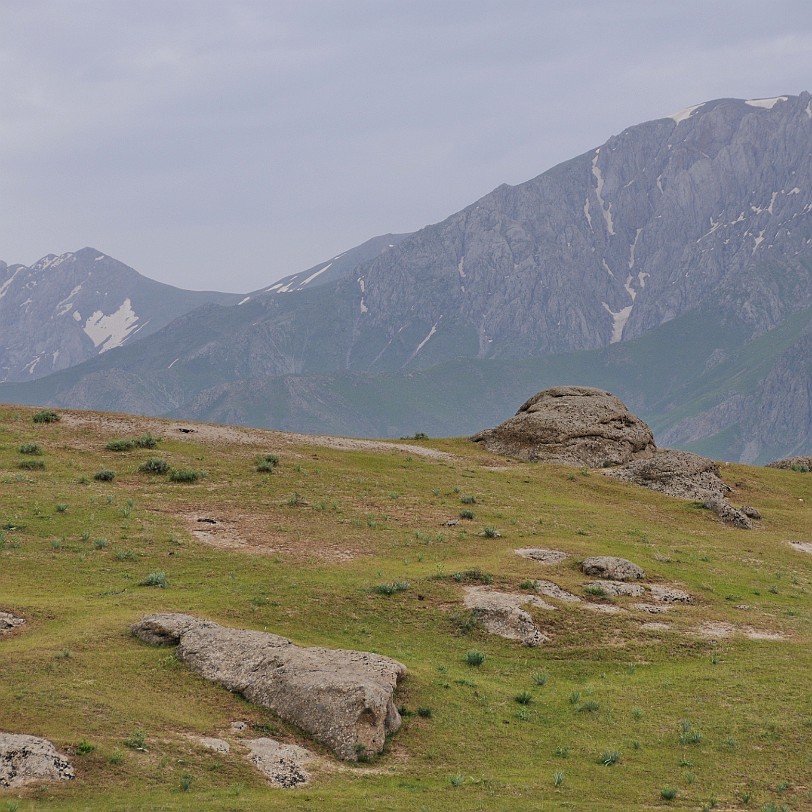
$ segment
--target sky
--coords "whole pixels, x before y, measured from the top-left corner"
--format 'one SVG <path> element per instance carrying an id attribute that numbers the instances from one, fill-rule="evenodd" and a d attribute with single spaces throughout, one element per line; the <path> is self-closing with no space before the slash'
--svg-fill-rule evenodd
<path id="1" fill-rule="evenodd" d="M 192 0 L 1 0 L 0 23 L 0 260 L 30 264 L 44 255 L 93 246 L 154 279 L 184 288 L 247 292 L 314 265 L 381 233 L 413 231 L 447 217 L 503 183 L 517 184 L 598 145 L 625 128 L 716 97 L 761 98 L 812 90 L 812 4 L 807 0 L 569 0 Z"/>

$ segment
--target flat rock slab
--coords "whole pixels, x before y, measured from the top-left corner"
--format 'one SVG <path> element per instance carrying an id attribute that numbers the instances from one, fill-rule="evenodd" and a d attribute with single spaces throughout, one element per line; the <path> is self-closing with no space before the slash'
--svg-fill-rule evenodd
<path id="1" fill-rule="evenodd" d="M 304 748 L 290 744 L 283 744 L 269 737 L 243 741 L 250 751 L 250 760 L 273 785 L 284 788 L 290 788 L 309 783 L 310 776 L 306 768 L 307 764 L 315 758 L 314 754 Z"/>
<path id="2" fill-rule="evenodd" d="M 693 603 L 693 596 L 683 590 L 673 587 L 653 584 L 649 586 L 649 590 L 653 599 L 658 602 L 667 604 L 676 603 L 683 603 L 688 604 Z"/>
<path id="3" fill-rule="evenodd" d="M 134 635 L 151 644 L 178 644 L 177 656 L 196 673 L 261 706 L 269 709 L 323 743 L 342 759 L 357 760 L 359 753 L 378 753 L 383 749 L 386 735 L 399 729 L 401 720 L 393 699 L 397 681 L 408 670 L 401 663 L 380 655 L 357 651 L 299 647 L 286 638 L 273 634 L 228 628 L 189 615 L 172 613 L 147 616 L 130 627 Z"/>
<path id="4" fill-rule="evenodd" d="M 17 616 L 9 612 L 4 611 L 0 611 L 0 636 L 9 633 L 22 626 L 26 623 L 25 619 Z"/>
<path id="5" fill-rule="evenodd" d="M 788 542 L 791 547 L 798 551 L 807 553 L 812 554 L 812 542 L 808 542 L 792 541 L 793 542 Z"/>
<path id="6" fill-rule="evenodd" d="M 565 590 L 552 582 L 544 580 L 536 580 L 535 583 L 537 591 L 548 597 L 568 602 L 580 602 L 581 598 Z"/>
<path id="7" fill-rule="evenodd" d="M 695 631 L 698 636 L 708 639 L 725 639 L 740 635 L 752 640 L 779 641 L 787 638 L 783 633 L 769 630 L 760 630 L 749 626 L 738 628 L 732 624 L 720 621 L 707 621 L 699 626 Z"/>
<path id="8" fill-rule="evenodd" d="M 552 565 L 560 563 L 570 557 L 570 554 L 563 551 L 541 548 L 523 548 L 514 550 L 515 554 L 538 562 L 543 564 Z"/>
<path id="9" fill-rule="evenodd" d="M 489 632 L 511 640 L 515 640 L 532 647 L 549 640 L 548 636 L 543 633 L 536 627 L 530 614 L 521 606 L 530 605 L 549 610 L 555 610 L 553 606 L 532 595 L 501 592 L 480 586 L 470 586 L 465 589 L 464 605 L 473 612 Z"/>
<path id="10" fill-rule="evenodd" d="M 37 781 L 62 781 L 75 778 L 74 770 L 66 756 L 58 752 L 52 743 L 46 739 L 27 735 L 4 733 L 0 733 L 0 787 L 16 787 Z"/>
<path id="11" fill-rule="evenodd" d="M 195 740 L 205 748 L 217 753 L 226 754 L 230 752 L 230 744 L 223 739 L 211 737 L 195 737 Z"/>
<path id="12" fill-rule="evenodd" d="M 633 608 L 651 614 L 660 614 L 669 612 L 669 607 L 665 605 L 648 603 L 642 602 L 644 603 L 637 603 L 633 604 Z"/>
<path id="13" fill-rule="evenodd" d="M 599 589 L 603 590 L 606 595 L 639 597 L 645 594 L 645 589 L 641 584 L 621 582 L 606 580 L 597 580 L 584 585 L 588 592 L 591 589 L 595 590 Z"/>
<path id="14" fill-rule="evenodd" d="M 613 581 L 632 581 L 645 578 L 645 572 L 637 565 L 626 559 L 608 556 L 596 556 L 584 559 L 581 566 L 582 572 L 587 575 Z"/>
<path id="15" fill-rule="evenodd" d="M 618 606 L 612 604 L 590 603 L 584 603 L 582 607 L 586 610 L 598 613 L 611 614 L 616 614 L 624 612 L 625 610 Z"/>
<path id="16" fill-rule="evenodd" d="M 493 429 L 487 429 L 473 436 L 471 440 L 482 444 L 491 451 L 527 461 L 541 461 L 594 468 L 625 463 L 632 459 L 649 456 L 656 450 L 650 427 L 630 412 L 620 399 L 603 390 L 579 386 L 559 386 L 539 392 L 523 404 L 514 416 Z"/>

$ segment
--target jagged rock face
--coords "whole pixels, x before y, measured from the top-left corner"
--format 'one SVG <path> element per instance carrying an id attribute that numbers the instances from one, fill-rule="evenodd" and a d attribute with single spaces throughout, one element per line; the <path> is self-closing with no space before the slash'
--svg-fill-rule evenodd
<path id="1" fill-rule="evenodd" d="M 183 614 L 149 615 L 131 627 L 136 636 L 152 645 L 178 643 L 177 656 L 201 676 L 244 696 L 250 701 L 270 709 L 323 743 L 342 759 L 355 760 L 364 752 L 375 753 L 382 751 L 386 735 L 398 731 L 401 719 L 392 697 L 398 680 L 406 671 L 405 666 L 389 658 L 367 652 L 298 647 L 286 638 L 271 634 L 227 628 Z"/>
<path id="2" fill-rule="evenodd" d="M 651 430 L 643 421 L 631 414 L 622 401 L 605 391 L 587 387 L 561 386 L 542 391 L 522 405 L 516 415 L 493 429 L 482 431 L 472 437 L 472 441 L 481 443 L 491 451 L 529 461 L 543 461 L 569 465 L 596 467 L 621 464 L 633 459 L 651 456 L 656 448 Z"/>
<path id="3" fill-rule="evenodd" d="M 730 99 L 707 102 L 686 113 L 629 128 L 600 147 L 518 186 L 502 186 L 449 219 L 415 233 L 391 251 L 360 269 L 356 289 L 359 347 L 353 362 L 387 369 L 394 365 L 424 366 L 455 353 L 483 358 L 517 357 L 599 347 L 638 335 L 714 298 L 747 321 L 755 333 L 767 330 L 795 310 L 812 304 L 812 277 L 808 268 L 812 177 L 810 94 L 756 103 Z"/>
<path id="4" fill-rule="evenodd" d="M 0 787 L 17 787 L 34 781 L 57 781 L 73 779 L 75 775 L 73 768 L 66 757 L 57 751 L 53 744 L 46 739 L 27 735 L 4 733 L 0 733 Z"/>

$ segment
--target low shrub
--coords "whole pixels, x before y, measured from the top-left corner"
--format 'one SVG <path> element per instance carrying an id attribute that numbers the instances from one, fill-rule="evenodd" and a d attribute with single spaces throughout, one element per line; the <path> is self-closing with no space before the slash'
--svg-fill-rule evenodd
<path id="1" fill-rule="evenodd" d="M 486 658 L 485 654 L 478 650 L 469 650 L 464 657 L 468 665 L 476 667 L 481 666 L 484 662 Z"/>
<path id="2" fill-rule="evenodd" d="M 94 480 L 102 482 L 112 482 L 115 478 L 115 472 L 109 469 L 101 469 L 94 474 Z"/>
<path id="3" fill-rule="evenodd" d="M 169 481 L 177 483 L 194 483 L 205 477 L 207 475 L 205 471 L 194 469 L 172 469 L 169 473 Z"/>
<path id="4" fill-rule="evenodd" d="M 259 472 L 263 472 L 268 473 L 273 472 L 279 463 L 279 459 L 277 455 L 273 454 L 265 454 L 256 458 L 256 470 Z"/>
<path id="5" fill-rule="evenodd" d="M 167 461 L 161 458 L 149 458 L 139 466 L 139 472 L 145 473 L 162 475 L 169 471 L 170 467 Z"/>
<path id="6" fill-rule="evenodd" d="M 463 504 L 467 504 L 469 505 L 476 504 L 476 497 L 472 495 L 464 495 L 460 497 L 460 502 Z"/>
<path id="7" fill-rule="evenodd" d="M 660 797 L 664 800 L 673 800 L 677 795 L 677 790 L 671 787 L 664 787 L 660 793 Z"/>
<path id="8" fill-rule="evenodd" d="M 150 433 L 132 439 L 133 447 L 141 449 L 152 449 L 156 448 L 159 441 L 158 438 L 153 437 Z"/>
<path id="9" fill-rule="evenodd" d="M 150 573 L 138 584 L 143 586 L 163 588 L 167 588 L 167 579 L 164 571 L 159 570 Z"/>
<path id="10" fill-rule="evenodd" d="M 133 441 L 129 439 L 117 439 L 108 442 L 105 446 L 106 450 L 117 452 L 122 452 L 131 450 L 135 447 Z"/>
<path id="11" fill-rule="evenodd" d="M 89 742 L 85 737 L 77 744 L 76 750 L 77 754 L 81 755 L 85 755 L 90 753 L 95 750 L 95 746 Z"/>
<path id="12" fill-rule="evenodd" d="M 43 453 L 40 445 L 36 443 L 30 442 L 21 445 L 18 447 L 18 451 L 20 454 L 33 455 L 40 455 Z"/>
<path id="13" fill-rule="evenodd" d="M 460 518 L 466 520 L 475 520 L 475 513 L 470 510 L 462 510 L 459 514 Z"/>
<path id="14" fill-rule="evenodd" d="M 621 755 L 618 751 L 613 750 L 607 751 L 602 754 L 599 759 L 599 763 L 603 764 L 605 766 L 611 766 L 616 764 L 620 761 Z"/>
<path id="15" fill-rule="evenodd" d="M 60 421 L 60 417 L 56 412 L 49 410 L 46 410 L 35 413 L 31 419 L 35 423 L 51 423 Z"/>
<path id="16" fill-rule="evenodd" d="M 45 465 L 44 461 L 38 460 L 26 460 L 19 463 L 18 466 L 20 469 L 29 470 L 45 470 Z"/>

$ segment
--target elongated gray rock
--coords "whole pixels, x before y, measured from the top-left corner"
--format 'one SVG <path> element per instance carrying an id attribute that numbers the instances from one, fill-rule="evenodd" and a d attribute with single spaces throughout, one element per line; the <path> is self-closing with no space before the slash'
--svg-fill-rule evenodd
<path id="1" fill-rule="evenodd" d="M 270 709 L 282 718 L 302 729 L 327 746 L 342 759 L 357 760 L 360 754 L 381 752 L 387 734 L 396 732 L 402 722 L 392 697 L 398 681 L 408 670 L 401 663 L 380 655 L 357 651 L 299 647 L 286 638 L 268 633 L 228 628 L 189 615 L 172 613 L 147 616 L 131 627 L 133 634 L 150 644 L 178 644 L 177 654 L 194 672 L 259 705 Z"/>
<path id="2" fill-rule="evenodd" d="M 559 386 L 539 392 L 523 404 L 514 416 L 495 428 L 482 431 L 472 437 L 472 441 L 480 443 L 493 452 L 529 461 L 540 461 L 597 468 L 625 463 L 630 460 L 652 456 L 656 448 L 651 430 L 645 423 L 630 412 L 620 399 L 603 390 L 580 386 Z"/>
<path id="3" fill-rule="evenodd" d="M 28 735 L 5 733 L 0 733 L 0 787 L 17 787 L 34 781 L 48 781 L 69 780 L 75 777 L 74 771 L 66 756 L 58 752 L 52 743 L 46 739 Z"/>
<path id="4" fill-rule="evenodd" d="M 534 647 L 551 639 L 536 627 L 532 617 L 522 606 L 530 605 L 549 610 L 556 608 L 533 595 L 509 593 L 493 590 L 480 586 L 471 586 L 466 588 L 464 601 L 466 608 L 470 609 L 490 633 Z"/>

